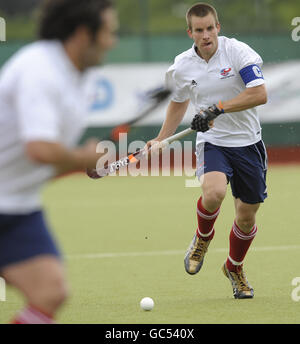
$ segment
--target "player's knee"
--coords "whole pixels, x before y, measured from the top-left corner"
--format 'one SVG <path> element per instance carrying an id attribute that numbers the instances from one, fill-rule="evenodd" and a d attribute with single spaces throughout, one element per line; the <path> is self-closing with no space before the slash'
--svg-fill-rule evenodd
<path id="1" fill-rule="evenodd" d="M 67 299 L 69 296 L 69 290 L 67 286 L 65 281 L 63 281 L 59 284 L 61 285 L 57 285 L 52 297 L 52 301 L 55 306 L 57 307 L 61 306 Z"/>
<path id="2" fill-rule="evenodd" d="M 256 222 L 256 212 L 258 208 L 256 207 L 252 207 L 246 206 L 248 207 L 242 206 L 237 206 L 236 220 L 239 226 L 243 231 L 247 233 L 248 232 L 252 229 Z"/>
<path id="3" fill-rule="evenodd" d="M 69 290 L 66 281 L 63 279 L 58 279 L 53 283 L 53 287 L 51 291 L 48 292 L 49 300 L 50 301 L 51 301 L 53 305 L 58 307 L 62 305 L 66 300 L 69 296 Z"/>
<path id="4" fill-rule="evenodd" d="M 253 216 L 249 215 L 249 216 L 238 217 L 237 220 L 238 226 L 239 224 L 240 229 L 246 233 L 250 232 L 255 224 L 255 216 Z"/>
<path id="5" fill-rule="evenodd" d="M 224 199 L 226 194 L 226 190 L 215 188 L 216 189 L 211 189 L 206 191 L 204 194 L 204 201 L 208 211 L 213 211 L 220 207 Z"/>
<path id="6" fill-rule="evenodd" d="M 33 304 L 38 305 L 43 309 L 51 310 L 51 311 L 55 312 L 57 308 L 59 308 L 66 300 L 69 296 L 69 290 L 67 285 L 65 281 L 61 278 L 54 278 L 47 281 L 47 284 L 39 287 L 35 292 L 30 295 L 30 300 Z"/>

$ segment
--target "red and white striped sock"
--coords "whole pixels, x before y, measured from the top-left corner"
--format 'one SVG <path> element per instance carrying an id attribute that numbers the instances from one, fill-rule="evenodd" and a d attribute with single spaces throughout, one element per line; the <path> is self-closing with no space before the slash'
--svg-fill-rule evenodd
<path id="1" fill-rule="evenodd" d="M 220 210 L 220 208 L 219 208 L 215 211 L 212 213 L 209 212 L 203 207 L 202 202 L 202 197 L 199 198 L 197 205 L 197 217 L 198 221 L 197 236 L 205 241 L 212 240 L 215 232 L 214 228 L 214 224 L 219 214 Z"/>
<path id="2" fill-rule="evenodd" d="M 257 227 L 258 226 L 254 225 L 250 232 L 246 234 L 237 226 L 236 222 L 234 222 L 229 238 L 229 255 L 226 262 L 226 265 L 229 271 L 238 271 L 242 265 L 247 252 L 257 232 Z"/>
<path id="3" fill-rule="evenodd" d="M 31 306 L 27 306 L 24 310 L 20 311 L 11 322 L 11 324 L 53 324 L 55 323 L 52 315 L 47 314 L 44 312 L 42 312 L 35 307 Z"/>

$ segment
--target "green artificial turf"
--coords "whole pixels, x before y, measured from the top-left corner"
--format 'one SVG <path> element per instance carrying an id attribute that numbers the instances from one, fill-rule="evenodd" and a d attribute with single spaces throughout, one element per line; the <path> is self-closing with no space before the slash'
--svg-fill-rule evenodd
<path id="1" fill-rule="evenodd" d="M 234 300 L 231 285 L 222 273 L 221 267 L 228 254 L 228 239 L 234 216 L 234 210 L 230 187 L 215 226 L 216 234 L 210 246 L 202 269 L 198 275 L 190 276 L 184 270 L 183 257 L 196 229 L 196 203 L 201 193 L 200 188 L 185 188 L 186 177 L 110 177 L 99 180 L 91 180 L 84 175 L 75 175 L 51 182 L 44 191 L 43 196 L 49 222 L 64 254 L 68 280 L 72 292 L 69 299 L 57 315 L 57 321 L 61 323 L 76 324 L 92 323 L 97 324 L 188 324 L 227 323 L 271 324 L 300 323 L 300 303 L 293 300 L 291 296 L 293 289 L 292 280 L 300 274 L 300 238 L 299 213 L 300 167 L 270 167 L 268 175 L 268 198 L 259 210 L 257 217 L 258 233 L 246 257 L 244 265 L 247 277 L 256 292 L 253 300 Z M 23 300 L 16 290 L 7 285 L 6 302 L 0 302 L 0 323 L 6 323 L 23 304 Z M 139 303 L 145 295 L 153 298 L 156 307 L 150 312 L 140 310 Z"/>

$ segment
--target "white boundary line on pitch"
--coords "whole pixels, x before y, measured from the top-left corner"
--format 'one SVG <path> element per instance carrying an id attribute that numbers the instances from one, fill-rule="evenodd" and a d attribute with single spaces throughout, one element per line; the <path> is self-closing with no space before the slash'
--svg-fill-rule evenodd
<path id="1" fill-rule="evenodd" d="M 185 253 L 185 250 L 172 250 L 168 251 L 160 251 L 138 252 L 134 252 L 112 253 L 106 253 L 84 254 L 76 254 L 66 255 L 66 259 L 99 259 L 112 258 L 129 257 L 152 256 L 158 256 L 181 255 Z M 299 250 L 300 250 L 300 245 L 291 245 L 289 246 L 277 246 L 255 247 L 249 249 L 252 251 L 260 252 L 273 251 Z M 210 250 L 210 252 L 221 253 L 228 252 L 228 248 L 216 248 Z"/>

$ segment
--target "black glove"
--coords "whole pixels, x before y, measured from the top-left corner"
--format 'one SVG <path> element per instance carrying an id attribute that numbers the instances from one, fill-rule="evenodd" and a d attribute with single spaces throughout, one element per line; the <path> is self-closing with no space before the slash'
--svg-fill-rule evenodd
<path id="1" fill-rule="evenodd" d="M 195 115 L 191 123 L 191 129 L 195 130 L 196 131 L 205 132 L 209 130 L 210 129 L 209 122 L 213 121 L 216 118 L 225 111 L 222 108 L 221 110 L 215 105 L 213 105 L 208 108 L 202 110 L 199 112 L 200 113 Z"/>

